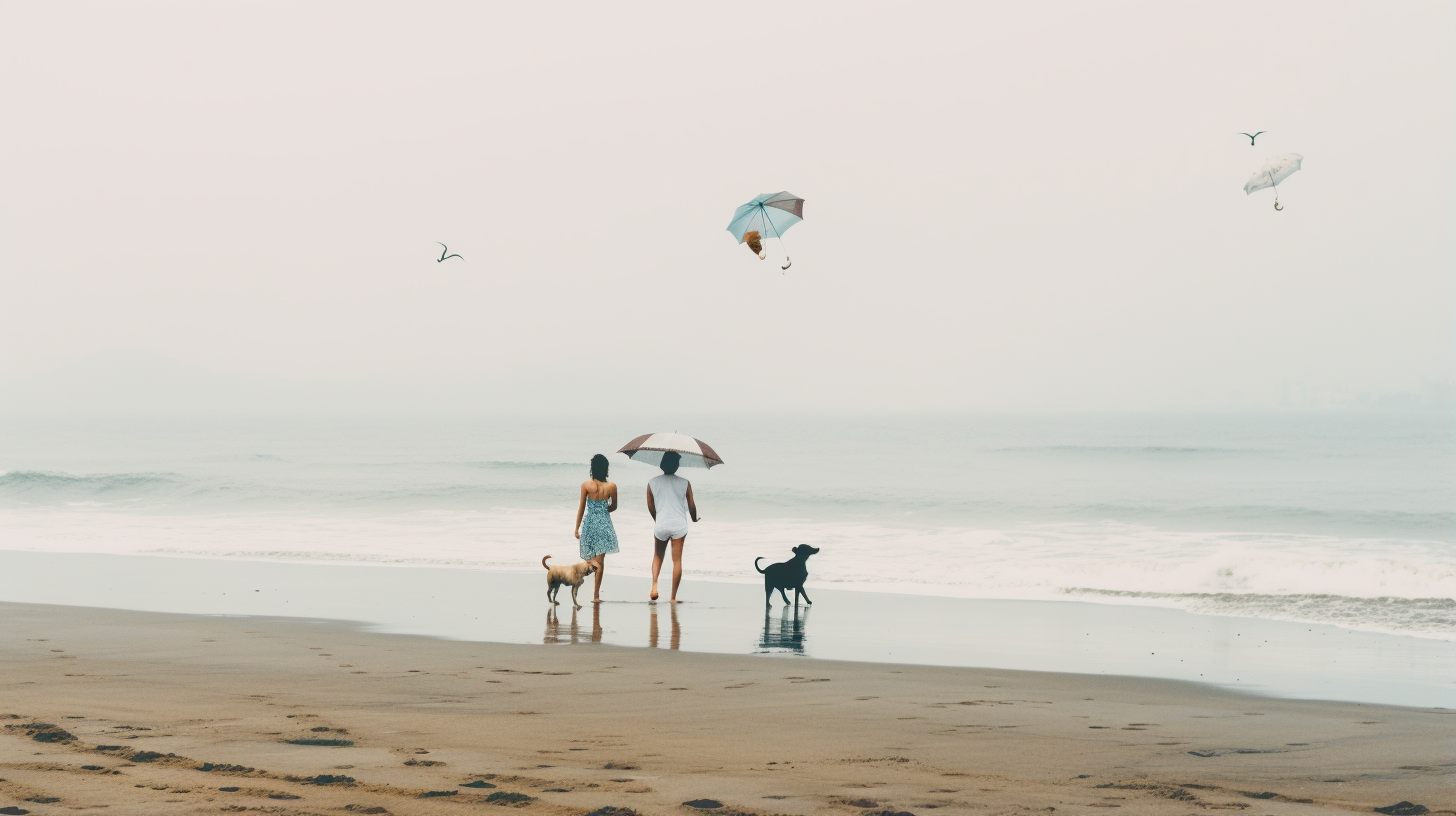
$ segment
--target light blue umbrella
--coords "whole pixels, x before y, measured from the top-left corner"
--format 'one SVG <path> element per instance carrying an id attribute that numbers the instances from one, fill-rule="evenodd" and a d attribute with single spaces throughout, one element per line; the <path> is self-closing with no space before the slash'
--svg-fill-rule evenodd
<path id="1" fill-rule="evenodd" d="M 761 194 L 751 201 L 737 208 L 731 221 L 727 228 L 740 243 L 745 242 L 745 235 L 751 231 L 758 231 L 763 239 L 772 236 L 778 238 L 782 244 L 782 234 L 795 224 L 802 220 L 804 200 L 785 191 L 771 194 Z M 781 268 L 785 270 L 792 265 L 786 249 L 786 264 Z"/>

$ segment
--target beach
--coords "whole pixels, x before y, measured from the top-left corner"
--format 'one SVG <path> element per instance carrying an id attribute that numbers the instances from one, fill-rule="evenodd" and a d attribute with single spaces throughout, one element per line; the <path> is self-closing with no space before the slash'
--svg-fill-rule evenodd
<path id="1" fill-rule="evenodd" d="M 682 815 L 689 800 L 717 800 L 730 814 L 1070 813 L 1116 808 L 1175 816 L 1221 808 L 1266 816 L 1414 804 L 1450 811 L 1456 713 L 1455 568 L 1447 474 L 1426 451 L 1452 443 L 1447 424 L 1380 418 L 1239 418 L 1220 423 L 1132 418 L 937 420 L 950 450 L 914 441 L 886 417 L 802 426 L 787 418 L 717 422 L 741 462 L 690 475 L 706 519 L 689 537 L 682 605 L 646 603 L 650 523 L 639 499 L 649 468 L 616 462 L 624 506 L 615 516 L 623 552 L 609 557 L 601 606 L 548 605 L 540 557 L 575 561 L 569 501 L 586 465 L 571 458 L 621 434 L 617 423 L 347 421 L 11 422 L 8 471 L 0 476 L 0 620 L 3 807 L 44 815 L 105 806 L 107 813 L 429 813 L 502 806 L 574 816 L 609 807 Z M 753 559 L 781 560 L 801 541 L 823 549 L 809 563 L 811 608 L 766 607 Z"/>
<path id="2" fill-rule="evenodd" d="M 1127 812 L 1180 814 L 1220 809 L 1265 814 L 1356 811 L 1407 801 L 1451 811 L 1453 710 L 1264 698 L 1191 683 L 1134 678 L 721 655 L 591 644 L 553 647 L 467 642 L 365 632 L 340 623 L 272 618 L 170 615 L 5 603 L 0 609 L 4 732 L 2 802 L 43 815 L 105 806 L 108 814 L 259 812 L 451 813 L 503 804 L 538 813 L 582 813 L 611 805 L 648 813 L 685 813 L 683 802 L 707 798 L 746 812 L 852 814 L 884 810 L 923 813 Z M 342 746 L 290 744 L 289 740 L 347 740 Z"/>
<path id="3" fill-rule="evenodd" d="M 0 219 L 0 699 L 0 816 L 228 814 L 414 816 L 508 807 L 538 816 L 1083 816 L 1094 814 L 1456 816 L 1456 382 L 1450 217 L 1454 79 L 1450 2 L 1318 4 L 802 2 L 746 11 L 684 3 L 123 3 L 7 3 L 0 18 L 7 162 Z"/>

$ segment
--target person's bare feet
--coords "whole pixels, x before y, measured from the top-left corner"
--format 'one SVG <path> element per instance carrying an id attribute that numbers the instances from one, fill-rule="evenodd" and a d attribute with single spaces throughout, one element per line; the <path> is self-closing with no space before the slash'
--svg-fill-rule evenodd
<path id="1" fill-rule="evenodd" d="M 677 604 L 682 602 L 678 600 L 674 598 L 675 599 L 670 599 L 669 603 L 673 604 Z"/>
<path id="2" fill-rule="evenodd" d="M 655 601 L 659 598 L 659 594 L 655 585 L 654 585 L 650 592 L 649 598 L 651 601 Z"/>

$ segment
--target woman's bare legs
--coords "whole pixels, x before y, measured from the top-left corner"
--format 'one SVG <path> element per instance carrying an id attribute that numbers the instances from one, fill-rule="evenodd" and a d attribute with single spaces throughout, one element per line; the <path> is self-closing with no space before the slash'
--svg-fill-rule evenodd
<path id="1" fill-rule="evenodd" d="M 657 588 L 659 575 L 668 543 L 668 541 L 654 538 L 654 556 L 651 568 L 652 581 L 650 595 L 650 600 L 654 601 L 658 599 L 659 595 Z"/>
<path id="2" fill-rule="evenodd" d="M 600 591 L 604 572 L 605 554 L 602 554 L 591 560 L 596 565 L 593 603 L 598 605 L 601 601 L 600 596 Z"/>
<path id="3" fill-rule="evenodd" d="M 676 598 L 682 575 L 682 555 L 685 538 L 672 539 L 672 556 L 673 562 L 672 585 L 670 603 L 675 604 L 679 602 Z"/>
<path id="4" fill-rule="evenodd" d="M 671 540 L 673 567 L 670 603 L 677 603 L 676 596 L 681 581 L 682 573 L 681 559 L 685 537 Z M 652 564 L 652 585 L 650 595 L 650 600 L 656 601 L 659 596 L 657 585 L 660 572 L 666 553 L 668 541 L 654 538 L 654 558 Z"/>

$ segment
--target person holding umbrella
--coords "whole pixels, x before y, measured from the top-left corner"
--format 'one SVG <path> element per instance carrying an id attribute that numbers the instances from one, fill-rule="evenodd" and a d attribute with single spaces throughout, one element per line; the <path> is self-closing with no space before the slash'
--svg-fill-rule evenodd
<path id="1" fill-rule="evenodd" d="M 688 480 L 675 474 L 681 464 L 708 469 L 724 462 L 709 445 L 700 440 L 677 433 L 656 433 L 639 436 L 618 450 L 633 460 L 658 466 L 663 472 L 649 481 L 647 491 L 648 510 L 654 521 L 654 553 L 650 599 L 655 602 L 659 596 L 657 587 L 660 571 L 669 543 L 672 548 L 673 572 L 670 602 L 675 604 L 682 573 L 682 550 L 691 523 L 699 521 L 691 484 Z"/>
<path id="2" fill-rule="evenodd" d="M 654 556 L 652 564 L 652 583 L 650 599 L 656 601 L 659 596 L 657 585 L 667 546 L 671 543 L 673 567 L 670 603 L 678 603 L 676 598 L 682 575 L 682 551 L 689 528 L 689 517 L 693 523 L 699 521 L 690 481 L 675 474 L 682 458 L 675 451 L 663 454 L 661 464 L 662 474 L 649 480 L 646 497 L 649 514 L 654 518 Z"/>

